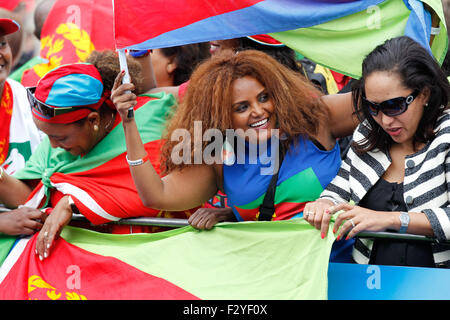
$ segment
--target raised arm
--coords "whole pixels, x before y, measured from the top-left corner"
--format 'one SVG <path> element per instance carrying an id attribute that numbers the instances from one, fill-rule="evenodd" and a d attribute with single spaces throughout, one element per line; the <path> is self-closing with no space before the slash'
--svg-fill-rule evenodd
<path id="1" fill-rule="evenodd" d="M 140 197 L 145 206 L 159 209 L 180 211 L 192 208 L 201 204 L 213 196 L 218 190 L 216 179 L 216 172 L 213 166 L 203 165 L 195 165 L 179 170 L 174 171 L 161 179 L 154 169 L 150 162 L 148 160 L 142 164 L 137 166 L 130 166 L 130 170 Z M 129 160 L 134 160 L 143 159 L 146 155 L 146 151 L 143 144 L 134 118 L 127 118 L 127 114 L 128 108 L 136 104 L 136 96 L 132 93 L 127 93 L 126 90 L 134 90 L 134 84 L 121 84 L 124 73 L 120 73 L 116 78 L 111 97 L 122 119 L 127 148 L 127 156 Z"/>

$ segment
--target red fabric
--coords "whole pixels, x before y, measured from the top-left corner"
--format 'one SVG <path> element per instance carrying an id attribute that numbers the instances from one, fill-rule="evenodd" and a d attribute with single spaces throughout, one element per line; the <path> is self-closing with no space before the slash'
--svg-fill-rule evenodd
<path id="1" fill-rule="evenodd" d="M 0 4 L 0 8 L 3 8 L 9 11 L 12 11 L 23 1 L 19 0 L 2 0 Z"/>
<path id="2" fill-rule="evenodd" d="M 114 13 L 116 41 L 118 48 L 126 47 L 133 44 L 140 43 L 169 31 L 177 29 L 194 23 L 212 16 L 216 16 L 237 10 L 249 7 L 263 0 L 220 1 L 210 1 L 207 5 L 199 7 L 197 5 L 196 10 L 191 10 L 196 0 L 180 0 L 170 4 L 165 0 L 153 0 L 150 7 L 148 0 L 134 0 L 131 6 L 129 1 L 121 0 L 114 0 Z M 145 23 L 151 19 L 151 24 L 158 28 L 146 28 Z M 171 18 L 167 19 L 166 13 L 170 11 Z M 132 43 L 129 42 L 129 38 L 132 38 Z M 175 6 L 178 10 L 172 10 Z"/>
<path id="3" fill-rule="evenodd" d="M 3 89 L 3 93 L 0 100 L 0 124 L 1 122 L 0 129 L 0 166 L 5 161 L 8 155 L 9 145 L 10 130 L 10 126 L 13 109 L 13 95 L 12 90 L 9 84 L 5 80 Z"/>
<path id="4" fill-rule="evenodd" d="M 188 80 L 180 85 L 178 91 L 178 101 L 181 103 L 183 99 L 189 84 L 190 80 Z"/>
<path id="5" fill-rule="evenodd" d="M 170 282 L 161 278 L 153 276 L 115 258 L 103 256 L 89 252 L 71 244 L 60 238 L 53 243 L 52 254 L 46 259 L 41 262 L 35 253 L 37 233 L 28 243 L 19 258 L 3 281 L 0 286 L 0 300 L 7 300 L 15 299 L 28 300 L 117 300 L 121 299 L 134 300 L 154 299 L 159 300 L 175 300 L 179 299 L 198 300 L 199 298 Z"/>
<path id="6" fill-rule="evenodd" d="M 282 43 L 277 40 L 266 34 L 262 34 L 258 35 L 250 36 L 247 37 L 257 42 L 267 45 L 271 45 L 278 46 L 283 45 Z"/>
<path id="7" fill-rule="evenodd" d="M 95 6 L 92 0 L 57 0 L 51 10 L 43 26 L 41 34 L 41 45 L 40 56 L 48 61 L 48 63 L 39 64 L 25 71 L 21 81 L 24 86 L 36 86 L 38 80 L 42 77 L 49 71 L 61 65 L 78 62 L 84 62 L 89 54 L 94 50 L 115 50 L 115 45 L 113 31 L 112 0 L 95 0 Z"/>
<path id="8" fill-rule="evenodd" d="M 340 90 L 350 81 L 351 77 L 349 77 L 343 74 L 330 70 L 333 76 L 338 88 L 338 90 Z"/>

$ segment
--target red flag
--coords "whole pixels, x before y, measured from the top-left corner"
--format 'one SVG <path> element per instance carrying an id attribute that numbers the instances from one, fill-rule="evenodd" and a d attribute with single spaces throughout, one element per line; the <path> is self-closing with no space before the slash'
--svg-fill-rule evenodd
<path id="1" fill-rule="evenodd" d="M 181 288 L 164 279 L 151 275 L 115 258 L 104 256 L 86 251 L 67 242 L 62 238 L 55 242 L 51 256 L 41 262 L 35 252 L 37 233 L 26 244 L 25 248 L 7 274 L 0 286 L 0 300 L 18 299 L 39 300 L 103 300 L 130 299 L 135 300 L 144 299 L 169 300 L 182 299 L 197 300 L 198 298 Z"/>
<path id="2" fill-rule="evenodd" d="M 94 50 L 115 49 L 113 30 L 113 23 L 112 4 L 111 0 L 57 0 L 51 10 L 42 29 L 41 38 L 41 45 L 40 56 L 48 62 L 35 65 L 24 72 L 21 83 L 25 86 L 35 86 L 38 80 L 47 72 L 63 64 L 65 64 L 85 61 L 89 55 Z"/>

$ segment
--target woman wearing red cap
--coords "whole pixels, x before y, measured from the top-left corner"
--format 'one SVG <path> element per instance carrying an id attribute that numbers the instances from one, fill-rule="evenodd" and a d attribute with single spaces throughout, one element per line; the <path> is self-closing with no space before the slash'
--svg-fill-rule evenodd
<path id="1" fill-rule="evenodd" d="M 8 42 L 7 35 L 14 33 L 19 30 L 19 25 L 14 21 L 10 19 L 0 19 L 0 122 L 2 125 L 0 127 L 0 184 L 8 174 L 12 174 L 24 167 L 25 162 L 36 148 L 41 139 L 41 135 L 33 122 L 25 88 L 14 80 L 8 79 L 13 63 L 12 53 Z M 0 213 L 0 232 L 8 234 L 28 234 L 33 233 L 35 229 L 39 229 L 42 225 L 35 220 L 41 218 L 41 212 L 37 210 L 25 208 L 21 208 L 13 212 Z"/>
<path id="2" fill-rule="evenodd" d="M 125 142 L 122 128 L 116 126 L 122 121 L 110 99 L 110 92 L 113 82 L 111 76 L 119 71 L 118 58 L 112 64 L 111 55 L 95 61 L 95 65 L 88 63 L 78 63 L 61 66 L 49 72 L 38 82 L 37 87 L 28 89 L 28 97 L 32 106 L 33 121 L 47 135 L 27 163 L 25 167 L 13 176 L 5 175 L 0 185 L 0 198 L 9 208 L 24 204 L 28 207 L 44 209 L 49 215 L 46 219 L 38 236 L 36 250 L 42 260 L 49 255 L 54 238 L 71 219 L 73 213 L 82 213 L 92 224 L 101 224 L 130 217 L 164 215 L 161 211 L 144 207 L 133 184 L 127 163 Z M 173 97 L 162 93 L 154 96 L 141 96 L 137 98 L 136 118 L 142 131 L 146 150 L 155 165 L 155 170 L 159 172 L 159 141 L 166 115 L 175 101 Z M 136 68 L 129 60 L 131 77 L 137 79 Z M 179 218 L 186 218 L 185 212 L 181 212 Z"/>

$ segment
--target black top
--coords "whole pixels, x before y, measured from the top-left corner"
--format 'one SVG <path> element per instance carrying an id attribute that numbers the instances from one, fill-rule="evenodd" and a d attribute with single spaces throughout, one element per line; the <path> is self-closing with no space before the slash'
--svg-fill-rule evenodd
<path id="1" fill-rule="evenodd" d="M 376 239 L 374 242 L 370 259 L 368 264 L 409 266 L 422 267 L 435 267 L 431 246 L 431 243 L 415 241 L 384 239 Z M 389 182 L 383 179 L 379 179 L 379 181 L 371 188 L 360 202 L 359 206 L 378 211 L 408 211 L 403 196 L 403 183 Z"/>

